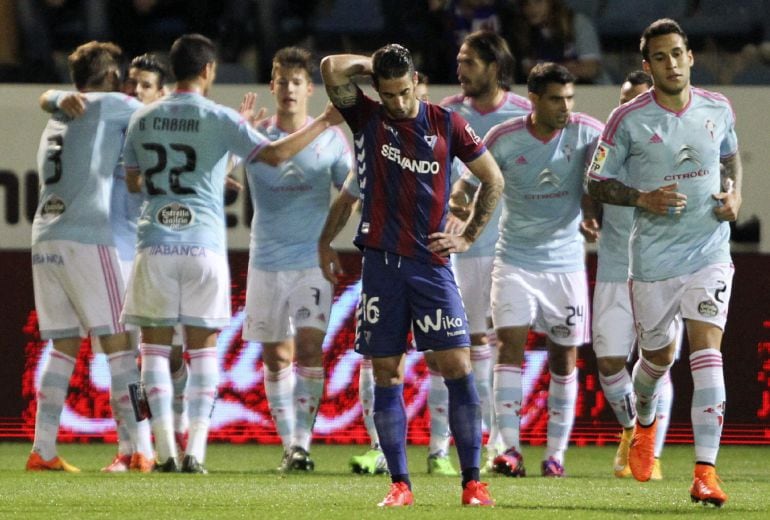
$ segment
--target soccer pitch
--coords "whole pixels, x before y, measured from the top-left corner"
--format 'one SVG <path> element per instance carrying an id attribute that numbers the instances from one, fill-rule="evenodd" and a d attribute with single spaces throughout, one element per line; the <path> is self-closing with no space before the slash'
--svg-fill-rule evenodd
<path id="1" fill-rule="evenodd" d="M 398 517 L 447 519 L 475 517 L 587 519 L 604 518 L 663 518 L 702 515 L 737 518 L 770 518 L 770 478 L 766 472 L 770 447 L 722 447 L 719 458 L 719 473 L 729 500 L 722 509 L 691 503 L 688 492 L 691 481 L 693 450 L 691 446 L 667 446 L 662 456 L 664 481 L 639 483 L 631 479 L 615 479 L 610 470 L 615 447 L 571 447 L 566 456 L 567 479 L 546 479 L 539 476 L 539 463 L 543 447 L 524 447 L 523 452 L 530 476 L 518 479 L 495 476 L 484 476 L 497 503 L 495 509 L 470 509 L 460 506 L 460 479 L 427 475 L 425 466 L 427 446 L 409 447 L 409 454 L 416 505 L 398 511 L 378 509 L 375 504 L 388 492 L 388 476 L 362 476 L 350 474 L 347 464 L 350 456 L 365 452 L 366 446 L 314 446 L 311 453 L 316 463 L 315 473 L 282 475 L 275 471 L 282 455 L 279 446 L 213 444 L 209 448 L 206 464 L 210 475 L 164 474 L 105 474 L 98 472 L 115 454 L 115 445 L 93 444 L 60 444 L 60 455 L 83 470 L 80 474 L 28 473 L 23 470 L 31 445 L 27 443 L 4 443 L 0 445 L 0 518 L 104 518 L 197 519 L 266 518 L 316 519 Z"/>

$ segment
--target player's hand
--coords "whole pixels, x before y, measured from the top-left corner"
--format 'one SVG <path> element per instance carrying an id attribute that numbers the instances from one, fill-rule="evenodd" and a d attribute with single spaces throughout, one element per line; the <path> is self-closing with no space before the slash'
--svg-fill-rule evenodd
<path id="1" fill-rule="evenodd" d="M 589 243 L 595 243 L 599 239 L 600 235 L 600 226 L 597 220 L 593 218 L 585 218 L 580 222 L 579 229 L 580 233 L 584 236 L 585 240 Z"/>
<path id="2" fill-rule="evenodd" d="M 319 262 L 324 278 L 336 285 L 338 282 L 338 275 L 342 275 L 344 272 L 337 252 L 328 244 L 319 244 L 318 248 L 319 256 Z"/>
<path id="3" fill-rule="evenodd" d="M 230 175 L 225 175 L 225 191 L 232 191 L 238 193 L 243 190 L 243 184 L 234 177 Z"/>
<path id="4" fill-rule="evenodd" d="M 465 221 L 470 217 L 471 211 L 471 200 L 466 192 L 462 190 L 457 190 L 452 192 L 449 198 L 448 207 L 452 215 L 461 221 Z"/>
<path id="5" fill-rule="evenodd" d="M 468 250 L 471 244 L 464 236 L 443 232 L 437 232 L 429 235 L 430 242 L 428 245 L 428 249 L 439 256 L 443 257 L 447 257 L 452 254 L 464 252 Z"/>
<path id="6" fill-rule="evenodd" d="M 445 224 L 444 232 L 455 235 L 460 235 L 465 225 L 465 222 L 459 219 L 451 213 L 447 214 L 446 226 Z"/>
<path id="7" fill-rule="evenodd" d="M 653 191 L 641 193 L 637 202 L 638 206 L 645 210 L 658 215 L 676 216 L 680 214 L 685 210 L 687 203 L 687 195 L 677 192 L 678 183 L 674 183 L 657 188 Z"/>
<path id="8" fill-rule="evenodd" d="M 328 122 L 330 126 L 338 125 L 344 122 L 344 119 L 338 109 L 330 102 L 328 102 L 325 109 L 324 113 L 319 117 Z"/>
<path id="9" fill-rule="evenodd" d="M 718 220 L 731 222 L 737 220 L 738 215 L 742 202 L 742 198 L 740 194 L 734 191 L 722 192 L 712 195 L 714 199 L 720 202 L 714 209 L 714 212 Z"/>
<path id="10" fill-rule="evenodd" d="M 254 110 L 258 95 L 253 92 L 246 92 L 239 108 L 239 112 L 249 123 L 254 129 L 267 115 L 267 108 L 261 107 L 255 114 Z"/>
<path id="11" fill-rule="evenodd" d="M 85 95 L 81 93 L 70 93 L 61 98 L 58 104 L 58 108 L 69 117 L 74 118 L 81 116 L 85 112 L 87 99 Z"/>

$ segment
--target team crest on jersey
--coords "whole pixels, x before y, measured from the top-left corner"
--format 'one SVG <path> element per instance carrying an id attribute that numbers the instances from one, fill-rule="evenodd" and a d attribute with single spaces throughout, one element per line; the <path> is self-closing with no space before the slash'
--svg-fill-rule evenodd
<path id="1" fill-rule="evenodd" d="M 574 150 L 574 148 L 569 144 L 565 144 L 563 147 L 563 153 L 568 162 L 572 161 L 571 160 L 571 157 Z"/>
<path id="2" fill-rule="evenodd" d="M 383 121 L 383 125 L 385 129 L 393 135 L 396 140 L 400 139 L 399 138 L 399 135 L 396 129 L 384 122 Z"/>
<path id="3" fill-rule="evenodd" d="M 437 136 L 435 135 L 424 135 L 424 139 L 426 143 L 430 146 L 431 149 L 434 149 L 436 141 L 437 141 Z"/>
<path id="4" fill-rule="evenodd" d="M 677 152 L 675 160 L 675 168 L 678 168 L 688 161 L 693 162 L 697 167 L 701 167 L 701 162 L 699 152 L 692 146 L 687 144 L 683 144 L 679 151 Z"/>
<path id="5" fill-rule="evenodd" d="M 608 148 L 604 143 L 600 143 L 595 150 L 590 168 L 590 173 L 595 174 L 599 174 L 603 168 L 607 156 Z"/>
<path id="6" fill-rule="evenodd" d="M 44 218 L 49 219 L 53 219 L 65 213 L 66 209 L 66 204 L 62 199 L 54 195 L 45 201 L 41 207 L 40 215 Z"/>
<path id="7" fill-rule="evenodd" d="M 191 225 L 194 219 L 194 214 L 190 208 L 177 202 L 173 202 L 160 208 L 156 214 L 156 220 L 158 223 L 175 231 Z"/>
<path id="8" fill-rule="evenodd" d="M 715 137 L 716 124 L 713 120 L 707 119 L 704 126 L 709 133 L 712 141 L 714 141 Z"/>
<path id="9" fill-rule="evenodd" d="M 481 138 L 477 135 L 475 131 L 471 126 L 472 125 L 468 124 L 464 128 L 475 144 L 479 144 L 481 142 Z"/>

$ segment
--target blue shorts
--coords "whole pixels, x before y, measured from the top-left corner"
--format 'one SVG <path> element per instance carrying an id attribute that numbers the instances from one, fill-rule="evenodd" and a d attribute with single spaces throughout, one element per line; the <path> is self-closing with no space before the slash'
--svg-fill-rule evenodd
<path id="1" fill-rule="evenodd" d="M 388 357 L 406 353 L 406 339 L 408 332 L 412 329 L 417 350 L 441 350 L 460 347 L 468 347 L 470 343 L 467 320 L 461 297 L 450 266 L 430 264 L 378 250 L 366 249 L 363 254 L 362 271 L 362 292 L 357 311 L 357 324 L 355 348 L 359 354 L 375 357 Z"/>

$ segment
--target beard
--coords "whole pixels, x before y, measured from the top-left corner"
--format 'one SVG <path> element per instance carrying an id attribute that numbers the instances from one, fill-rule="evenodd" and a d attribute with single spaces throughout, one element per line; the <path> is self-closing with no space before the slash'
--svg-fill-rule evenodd
<path id="1" fill-rule="evenodd" d="M 493 89 L 493 85 L 488 81 L 479 81 L 481 82 L 467 83 L 465 84 L 463 90 L 464 95 L 471 98 L 478 98 L 490 93 Z"/>

